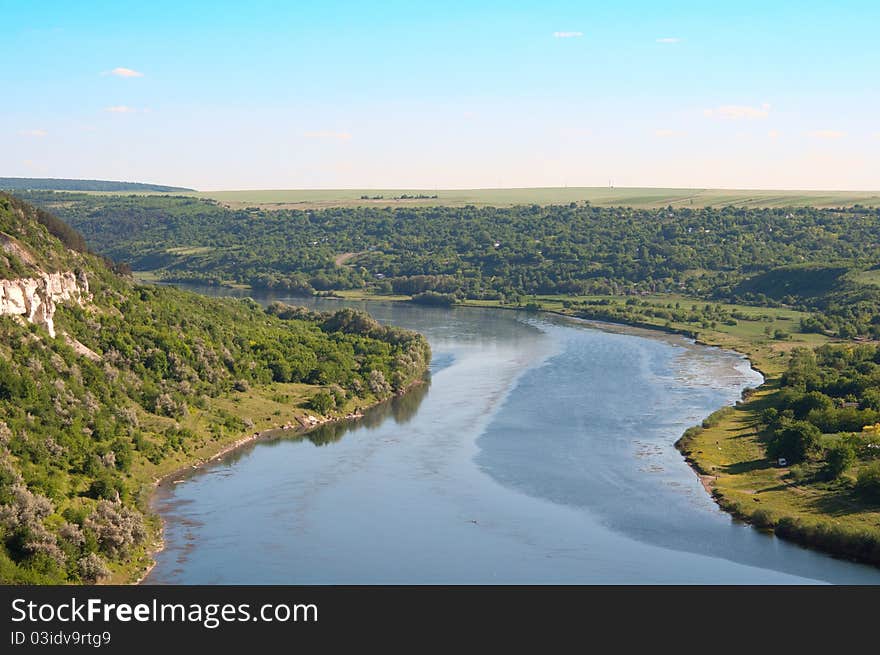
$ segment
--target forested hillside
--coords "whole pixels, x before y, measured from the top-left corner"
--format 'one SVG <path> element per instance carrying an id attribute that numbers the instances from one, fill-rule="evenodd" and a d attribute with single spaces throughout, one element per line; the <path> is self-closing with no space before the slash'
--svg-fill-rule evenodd
<path id="1" fill-rule="evenodd" d="M 814 313 L 803 328 L 841 336 L 880 335 L 880 288 L 868 270 L 880 263 L 880 209 L 859 207 L 835 210 L 806 208 L 766 209 L 725 208 L 644 210 L 593 207 L 585 204 L 499 208 L 337 208 L 317 211 L 230 209 L 209 201 L 183 197 L 116 197 L 34 192 L 28 197 L 57 213 L 82 232 L 97 251 L 130 264 L 136 270 L 153 270 L 163 279 L 217 284 L 240 283 L 306 294 L 325 290 L 361 288 L 383 293 L 417 294 L 428 291 L 449 295 L 451 300 L 466 298 L 494 299 L 516 303 L 523 294 L 576 295 L 675 292 L 706 299 L 770 306 L 784 305 Z"/>
<path id="2" fill-rule="evenodd" d="M 99 257 L 67 248 L 54 234 L 65 230 L 33 208 L 0 193 L 0 235 L 16 248 L 4 250 L 3 276 L 11 279 L 69 267 L 88 280 L 89 295 L 80 302 L 59 303 L 55 315 L 56 337 L 20 316 L 0 315 L 0 582 L 62 582 L 93 581 L 125 568 L 143 554 L 154 526 L 144 516 L 142 489 L 157 474 L 215 451 L 223 444 L 254 430 L 255 423 L 268 426 L 304 413 L 329 414 L 349 412 L 403 390 L 424 374 L 431 352 L 421 335 L 380 325 L 368 316 L 347 309 L 330 314 L 277 305 L 266 311 L 252 301 L 207 299 L 170 288 L 140 286 L 113 273 Z"/>

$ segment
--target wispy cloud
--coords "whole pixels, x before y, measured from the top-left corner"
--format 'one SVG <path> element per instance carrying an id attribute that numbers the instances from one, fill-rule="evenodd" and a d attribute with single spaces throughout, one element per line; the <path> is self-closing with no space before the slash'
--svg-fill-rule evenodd
<path id="1" fill-rule="evenodd" d="M 22 136 L 40 138 L 48 136 L 48 132 L 42 129 L 33 129 L 29 130 L 22 130 L 18 133 Z"/>
<path id="2" fill-rule="evenodd" d="M 129 68 L 122 67 L 118 67 L 108 71 L 101 74 L 106 75 L 110 75 L 118 77 L 127 78 L 136 78 L 143 77 L 143 73 Z"/>
<path id="3" fill-rule="evenodd" d="M 765 103 L 758 107 L 743 105 L 724 105 L 710 109 L 705 109 L 703 113 L 706 117 L 715 118 L 723 120 L 749 120 L 764 119 L 768 117 L 770 110 L 770 105 Z"/>
<path id="4" fill-rule="evenodd" d="M 106 112 L 119 114 L 136 113 L 149 113 L 151 109 L 147 108 L 136 108 L 124 105 L 108 106 L 103 110 Z"/>
<path id="5" fill-rule="evenodd" d="M 661 38 L 657 38 L 656 41 L 657 43 L 666 44 L 674 44 L 681 43 L 682 39 L 675 37 L 663 37 Z"/>
<path id="6" fill-rule="evenodd" d="M 824 129 L 822 130 L 817 130 L 809 132 L 808 135 L 814 138 L 828 140 L 840 139 L 846 136 L 846 133 L 842 131 L 830 129 Z"/>
<path id="7" fill-rule="evenodd" d="M 345 141 L 349 140 L 353 137 L 351 134 L 346 132 L 324 131 L 312 131 L 310 132 L 305 132 L 304 135 L 306 138 L 319 139 Z"/>
<path id="8" fill-rule="evenodd" d="M 583 33 L 579 31 L 557 31 L 553 33 L 553 38 L 578 38 L 583 36 Z"/>
<path id="9" fill-rule="evenodd" d="M 682 133 L 675 130 L 663 128 L 654 130 L 654 136 L 661 138 L 668 138 L 678 136 Z"/>

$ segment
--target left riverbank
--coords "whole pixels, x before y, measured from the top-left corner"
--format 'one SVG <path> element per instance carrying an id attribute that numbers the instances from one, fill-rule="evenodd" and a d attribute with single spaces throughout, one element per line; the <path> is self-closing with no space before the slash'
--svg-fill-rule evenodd
<path id="1" fill-rule="evenodd" d="M 250 445 L 266 440 L 304 435 L 329 423 L 360 420 L 367 410 L 388 402 L 394 397 L 404 395 L 417 386 L 426 383 L 427 368 L 399 392 L 385 398 L 370 396 L 350 398 L 342 408 L 322 415 L 304 407 L 303 399 L 324 387 L 296 384 L 274 384 L 266 389 L 249 392 L 241 399 L 224 399 L 239 412 L 239 418 L 253 423 L 256 428 L 244 434 L 234 433 L 213 439 L 201 434 L 203 444 L 184 455 L 164 461 L 158 465 L 144 467 L 135 474 L 140 486 L 139 502 L 145 509 L 151 507 L 154 495 L 162 485 L 174 483 L 185 476 Z M 111 584 L 141 584 L 155 566 L 155 555 L 164 548 L 162 517 L 151 510 L 149 517 L 149 537 L 146 545 L 103 582 Z"/>

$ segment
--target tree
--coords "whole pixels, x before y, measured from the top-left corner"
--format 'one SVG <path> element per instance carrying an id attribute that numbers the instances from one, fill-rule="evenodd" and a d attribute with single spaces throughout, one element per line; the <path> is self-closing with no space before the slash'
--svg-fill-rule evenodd
<path id="1" fill-rule="evenodd" d="M 369 388 L 377 398 L 384 398 L 391 394 L 392 389 L 382 372 L 378 370 L 372 370 L 369 375 Z"/>
<path id="2" fill-rule="evenodd" d="M 801 461 L 820 450 L 821 431 L 815 426 L 805 421 L 788 421 L 781 428 L 777 429 L 768 445 L 767 452 L 772 459 L 783 457 L 792 463 Z"/>
<path id="3" fill-rule="evenodd" d="M 309 402 L 310 408 L 321 414 L 326 414 L 333 409 L 336 405 L 334 397 L 331 393 L 325 390 L 320 390 L 313 396 Z"/>
<path id="4" fill-rule="evenodd" d="M 774 407 L 769 407 L 762 410 L 761 415 L 761 422 L 765 425 L 769 427 L 773 427 L 779 419 L 779 411 Z"/>
<path id="5" fill-rule="evenodd" d="M 850 442 L 842 441 L 828 449 L 826 456 L 826 463 L 825 470 L 831 478 L 836 478 L 840 476 L 854 464 L 857 458 L 856 451 Z"/>
<path id="6" fill-rule="evenodd" d="M 795 411 L 796 416 L 803 418 L 813 410 L 818 410 L 822 411 L 831 409 L 834 405 L 832 399 L 818 391 L 812 391 L 805 394 L 792 403 L 792 407 Z"/>
<path id="7" fill-rule="evenodd" d="M 869 499 L 875 501 L 880 501 L 880 462 L 875 462 L 861 469 L 857 477 L 856 488 L 860 494 Z"/>
<path id="8" fill-rule="evenodd" d="M 875 389 L 870 389 L 864 392 L 861 399 L 860 407 L 863 409 L 870 409 L 876 411 L 880 411 L 880 389 L 874 388 Z"/>
<path id="9" fill-rule="evenodd" d="M 90 583 L 94 583 L 110 575 L 110 571 L 101 557 L 95 553 L 91 553 L 79 559 L 78 564 L 81 578 L 85 582 Z"/>

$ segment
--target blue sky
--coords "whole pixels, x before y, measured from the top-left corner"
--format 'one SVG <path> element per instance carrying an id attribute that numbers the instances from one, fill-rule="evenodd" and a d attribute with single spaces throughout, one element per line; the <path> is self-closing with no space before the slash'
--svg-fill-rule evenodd
<path id="1" fill-rule="evenodd" d="M 632 2 L 260 2 L 27 2 L 0 0 L 0 75 L 5 101 L 0 104 L 0 176 L 53 176 L 149 181 L 201 188 L 420 188 L 602 185 L 765 188 L 880 189 L 880 3 L 872 2 Z"/>

